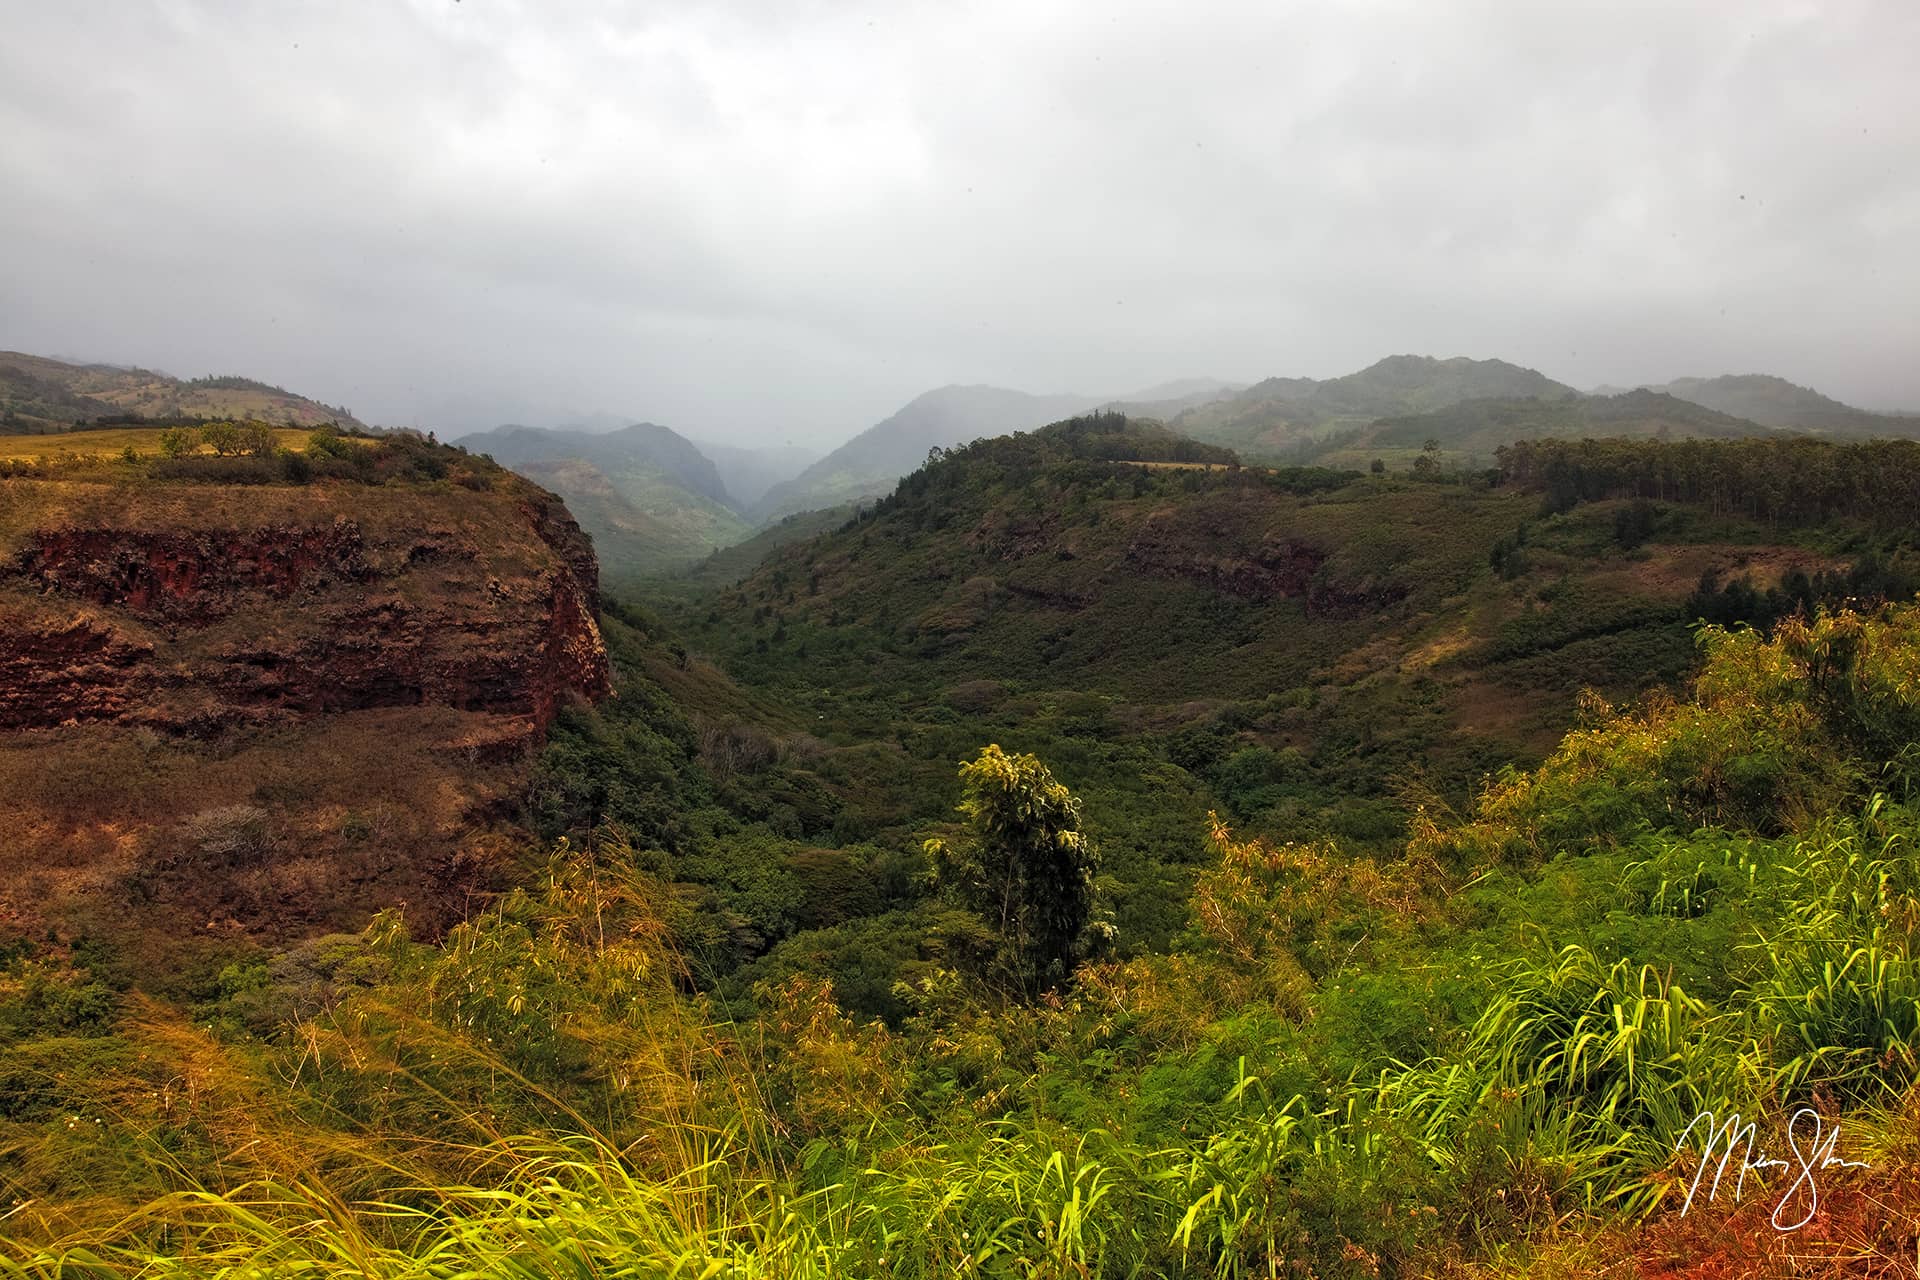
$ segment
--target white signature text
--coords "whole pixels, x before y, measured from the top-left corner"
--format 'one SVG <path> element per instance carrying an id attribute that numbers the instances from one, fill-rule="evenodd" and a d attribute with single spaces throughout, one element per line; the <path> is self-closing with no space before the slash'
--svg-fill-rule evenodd
<path id="1" fill-rule="evenodd" d="M 1729 1170 L 1736 1172 L 1731 1197 L 1738 1204 L 1748 1171 L 1791 1170 L 1794 1176 L 1774 1208 L 1771 1224 L 1784 1233 L 1798 1230 L 1812 1220 L 1820 1208 L 1818 1174 L 1833 1168 L 1868 1168 L 1865 1162 L 1842 1159 L 1834 1154 L 1841 1133 L 1838 1125 L 1825 1130 L 1821 1115 L 1811 1107 L 1801 1107 L 1790 1116 L 1784 1136 L 1791 1159 L 1769 1158 L 1758 1145 L 1756 1125 L 1735 1113 L 1720 1119 L 1713 1111 L 1702 1111 L 1683 1131 L 1675 1147 L 1676 1157 L 1692 1138 L 1701 1144 L 1700 1161 L 1689 1183 L 1681 1217 L 1691 1210 L 1709 1168 L 1713 1170 L 1705 1201 L 1713 1203 Z"/>

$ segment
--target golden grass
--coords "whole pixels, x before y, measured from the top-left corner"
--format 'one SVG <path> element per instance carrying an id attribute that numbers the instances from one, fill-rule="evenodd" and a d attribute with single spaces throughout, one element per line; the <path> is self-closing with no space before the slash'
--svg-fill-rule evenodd
<path id="1" fill-rule="evenodd" d="M 156 427 L 129 427 L 52 434 L 0 435 L 0 461 L 47 459 L 60 460 L 119 457 L 129 446 L 146 457 L 159 456 L 161 429 Z M 277 446 L 293 451 L 305 451 L 310 429 L 274 428 Z M 200 452 L 211 454 L 211 450 L 202 445 Z"/>

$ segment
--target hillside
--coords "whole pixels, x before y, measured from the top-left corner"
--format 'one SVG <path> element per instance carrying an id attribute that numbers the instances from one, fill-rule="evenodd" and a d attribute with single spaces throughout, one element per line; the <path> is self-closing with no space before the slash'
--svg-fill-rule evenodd
<path id="1" fill-rule="evenodd" d="M 1196 847 L 1190 832 L 1211 807 L 1258 831 L 1369 843 L 1394 839 L 1418 797 L 1459 806 L 1487 771 L 1535 759 L 1571 722 L 1583 688 L 1619 699 L 1681 680 L 1696 658 L 1690 623 L 1697 615 L 1764 620 L 1789 590 L 1799 599 L 1848 590 L 1865 535 L 1725 510 L 1722 502 L 1668 502 L 1639 512 L 1627 494 L 1548 509 L 1539 466 L 1517 485 L 1442 474 L 1431 480 L 1312 468 L 1237 468 L 1169 452 L 1181 438 L 1149 423 L 1110 429 L 1095 422 L 963 447 L 922 469 L 852 523 L 774 553 L 739 586 L 671 606 L 674 627 L 745 686 L 777 693 L 826 741 L 895 743 L 897 785 L 930 789 L 969 737 L 1061 761 L 1107 840 L 1122 936 L 1150 946 L 1174 926 Z M 836 815 L 836 833 L 910 841 L 912 803 L 865 792 Z"/>
<path id="2" fill-rule="evenodd" d="M 1572 397 L 1577 392 L 1534 371 L 1500 361 L 1401 355 L 1388 357 L 1356 373 L 1322 381 L 1304 378 L 1269 378 L 1227 398 L 1186 410 L 1171 420 L 1175 428 L 1200 439 L 1242 450 L 1250 460 L 1274 458 L 1303 442 L 1330 431 L 1359 426 L 1380 418 L 1431 412 L 1465 401 Z"/>
<path id="3" fill-rule="evenodd" d="M 978 385 L 945 387 L 922 394 L 887 419 L 867 429 L 787 481 L 772 486 L 753 510 L 761 524 L 803 511 L 828 508 L 889 493 L 900 478 L 924 464 L 931 449 L 951 447 L 975 439 L 1032 429 L 1095 406 L 1101 398 L 1069 395 L 1040 396 L 1007 389 Z"/>
<path id="4" fill-rule="evenodd" d="M 154 989 L 178 990 L 259 944 L 361 926 L 370 910 L 407 900 L 423 928 L 443 928 L 463 911 L 466 896 L 502 875 L 501 805 L 525 786 L 531 750 L 567 704 L 608 690 L 607 658 L 596 623 L 597 569 L 589 543 L 554 495 L 459 451 L 398 435 L 292 465 L 271 457 L 93 461 L 0 467 L 0 819 L 18 838 L 0 858 L 0 932 L 101 939 L 125 974 L 154 976 Z"/>
<path id="5" fill-rule="evenodd" d="M 837 507 L 792 514 L 766 526 L 741 542 L 714 552 L 678 576 L 679 580 L 698 591 L 729 586 L 743 578 L 781 548 L 810 539 L 838 527 L 853 518 L 863 504 L 848 503 Z M 656 583 L 649 588 L 657 592 L 662 587 Z"/>
<path id="6" fill-rule="evenodd" d="M 96 364 L 78 365 L 15 352 L 0 352 L 0 431 L 15 433 L 33 431 L 58 432 L 96 419 L 135 416 L 156 419 L 252 419 L 283 425 L 309 427 L 331 422 L 347 429 L 363 426 L 344 409 L 329 406 L 270 385 L 242 377 L 216 376 L 183 380 L 155 371 Z"/>
<path id="7" fill-rule="evenodd" d="M 1310 448 L 1302 446 L 1303 455 L 1323 466 L 1365 467 L 1375 458 L 1402 470 L 1431 442 L 1437 444 L 1442 459 L 1469 467 L 1490 465 L 1496 449 L 1523 439 L 1601 437 L 1730 439 L 1773 434 L 1769 429 L 1665 393 L 1639 389 L 1614 395 L 1545 399 L 1470 400 L 1426 413 L 1384 418 L 1368 426 L 1330 434 Z"/>
<path id="8" fill-rule="evenodd" d="M 1727 414 L 1776 428 L 1804 430 L 1845 435 L 1920 437 L 1920 417 L 1876 413 L 1849 406 L 1813 390 L 1770 375 L 1751 374 L 1701 378 L 1682 378 L 1653 389 Z"/>
<path id="9" fill-rule="evenodd" d="M 609 432 L 563 431 L 509 425 L 462 438 L 460 445 L 487 455 L 561 495 L 594 540 L 608 581 L 628 581 L 685 567 L 718 548 L 741 541 L 751 530 L 729 495 L 716 465 L 697 446 L 666 427 L 644 422 Z"/>

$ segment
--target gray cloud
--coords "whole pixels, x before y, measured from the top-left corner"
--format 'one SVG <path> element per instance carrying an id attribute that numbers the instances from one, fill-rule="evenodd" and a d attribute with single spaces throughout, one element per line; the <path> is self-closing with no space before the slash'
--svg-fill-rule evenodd
<path id="1" fill-rule="evenodd" d="M 1504 356 L 1580 384 L 1764 369 L 1870 406 L 1920 406 L 1920 171 L 1920 8 L 1905 0 L 1539 3 L 1528 0 L 1323 4 L 898 3 L 543 4 L 530 0 L 346 0 L 303 6 L 167 0 L 0 1 L 0 346 L 270 378 L 383 421 L 455 428 L 600 410 L 649 417 L 710 438 L 838 441 L 926 387 L 951 380 L 1115 393 L 1175 375 L 1339 374 L 1393 351 Z"/>

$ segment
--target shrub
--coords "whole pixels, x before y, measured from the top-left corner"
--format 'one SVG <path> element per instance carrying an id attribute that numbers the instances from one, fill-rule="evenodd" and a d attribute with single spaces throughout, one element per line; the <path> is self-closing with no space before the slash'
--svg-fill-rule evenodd
<path id="1" fill-rule="evenodd" d="M 202 811 L 182 824 L 181 833 L 194 860 L 202 864 L 217 867 L 231 867 L 258 864 L 271 851 L 274 842 L 270 815 L 264 809 L 249 805 L 231 805 Z"/>

